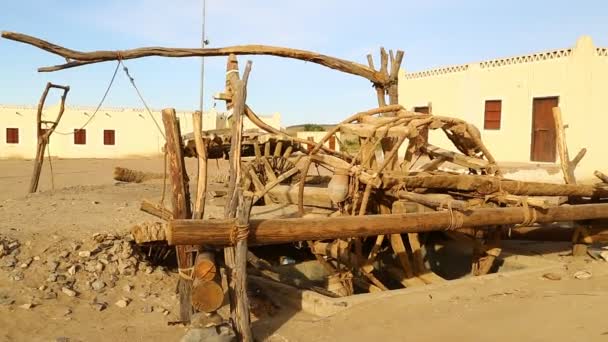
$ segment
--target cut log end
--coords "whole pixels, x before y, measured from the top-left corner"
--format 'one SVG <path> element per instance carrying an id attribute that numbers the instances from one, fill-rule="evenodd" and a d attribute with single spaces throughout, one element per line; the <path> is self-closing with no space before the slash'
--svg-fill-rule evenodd
<path id="1" fill-rule="evenodd" d="M 212 281 L 205 281 L 197 279 L 193 282 L 192 293 L 192 305 L 196 310 L 208 313 L 213 312 L 220 308 L 222 306 L 224 299 L 224 292 L 221 286 Z"/>

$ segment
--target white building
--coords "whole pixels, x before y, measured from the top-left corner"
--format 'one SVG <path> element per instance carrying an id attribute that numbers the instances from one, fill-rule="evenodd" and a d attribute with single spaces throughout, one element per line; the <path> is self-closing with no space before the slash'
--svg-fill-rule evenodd
<path id="1" fill-rule="evenodd" d="M 121 158 L 155 156 L 161 154 L 165 139 L 160 132 L 164 130 L 160 111 L 153 111 L 151 116 L 145 109 L 121 108 L 101 108 L 91 120 L 95 108 L 67 106 L 58 127 L 51 137 L 49 147 L 51 155 L 62 158 Z M 21 158 L 30 159 L 35 157 L 37 140 L 36 131 L 36 116 L 37 108 L 33 106 L 0 106 L 0 158 Z M 227 128 L 227 116 L 213 109 L 203 114 L 203 130 Z M 192 112 L 178 111 L 177 115 L 180 120 L 182 134 L 192 132 Z M 45 108 L 42 121 L 54 121 L 58 112 L 58 105 Z M 280 129 L 280 117 L 278 113 L 269 118 L 261 117 L 272 126 Z"/>
<path id="2" fill-rule="evenodd" d="M 502 58 L 411 73 L 402 72 L 399 76 L 399 103 L 407 108 L 422 112 L 432 110 L 432 114 L 459 117 L 477 126 L 486 145 L 499 162 L 522 162 L 543 167 L 557 165 L 556 135 L 551 107 L 557 106 L 561 107 L 563 122 L 567 125 L 566 136 L 571 159 L 583 148 L 587 148 L 587 153 L 576 170 L 577 179 L 591 179 L 595 169 L 608 171 L 608 164 L 605 160 L 605 144 L 602 138 L 608 126 L 608 117 L 603 100 L 608 93 L 608 48 L 595 47 L 590 37 L 581 37 L 574 47 L 512 57 Z M 451 145 L 441 131 L 433 131 L 430 137 L 432 143 L 447 146 Z"/>

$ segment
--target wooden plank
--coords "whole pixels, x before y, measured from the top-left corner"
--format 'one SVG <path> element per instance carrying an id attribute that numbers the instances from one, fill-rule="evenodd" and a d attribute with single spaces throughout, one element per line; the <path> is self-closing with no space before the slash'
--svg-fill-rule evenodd
<path id="1" fill-rule="evenodd" d="M 202 113 L 196 110 L 193 114 L 193 125 L 194 137 L 198 163 L 197 190 L 194 203 L 193 218 L 198 219 L 202 219 L 204 215 L 205 204 L 207 184 L 207 150 L 202 135 Z"/>
<path id="2" fill-rule="evenodd" d="M 348 124 L 342 124 L 340 127 L 340 132 L 343 134 L 355 135 L 362 138 L 379 137 L 390 137 L 397 138 L 403 136 L 409 136 L 411 133 L 409 127 L 405 126 L 393 126 L 389 127 L 387 126 L 377 127 L 373 125 L 368 124 L 354 123 Z"/>

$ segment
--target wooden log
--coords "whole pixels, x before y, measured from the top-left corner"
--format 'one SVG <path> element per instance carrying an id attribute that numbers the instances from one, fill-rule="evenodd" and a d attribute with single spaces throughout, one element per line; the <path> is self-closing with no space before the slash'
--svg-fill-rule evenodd
<path id="1" fill-rule="evenodd" d="M 193 218 L 196 219 L 203 219 L 204 214 L 207 184 L 207 148 L 202 136 L 202 114 L 199 110 L 193 113 L 193 126 L 195 145 L 197 154 L 198 164 L 197 190 L 194 203 Z"/>
<path id="2" fill-rule="evenodd" d="M 569 156 L 565 134 L 565 127 L 562 120 L 561 110 L 560 107 L 553 107 L 552 110 L 554 121 L 556 133 L 556 139 L 558 152 L 560 159 L 560 164 L 562 169 L 564 180 L 566 184 L 576 184 L 574 173 L 574 169 L 572 166 Z"/>
<path id="3" fill-rule="evenodd" d="M 145 199 L 141 201 L 140 210 L 157 217 L 164 220 L 170 220 L 174 217 L 173 212 L 166 208 Z"/>
<path id="4" fill-rule="evenodd" d="M 383 175 L 382 181 L 384 187 L 391 187 L 397 184 L 403 184 L 407 189 L 420 188 L 449 190 L 470 191 L 474 191 L 481 194 L 491 194 L 502 190 L 512 195 L 527 196 L 569 196 L 592 197 L 608 197 L 608 190 L 590 185 L 576 184 L 560 184 L 506 180 L 497 177 L 476 175 L 445 175 L 405 176 Z M 366 178 L 360 177 L 361 182 L 367 183 Z"/>
<path id="5" fill-rule="evenodd" d="M 431 231 L 444 230 L 451 226 L 455 229 L 461 227 L 486 227 L 494 225 L 512 225 L 524 222 L 535 216 L 538 223 L 600 219 L 608 219 L 608 204 L 584 204 L 580 205 L 570 205 L 532 211 L 533 209 L 526 210 L 520 207 L 492 208 L 484 208 L 472 210 L 462 213 L 455 211 L 451 214 L 447 211 L 383 215 L 345 216 L 322 218 L 299 218 L 256 220 L 250 220 L 249 241 L 252 245 L 265 245 L 301 241 L 373 236 L 384 234 L 418 233 Z M 230 244 L 230 233 L 234 225 L 234 220 L 173 220 L 168 224 L 167 239 L 170 244 L 203 244 L 224 246 Z"/>
<path id="6" fill-rule="evenodd" d="M 68 60 L 65 64 L 49 67 L 39 68 L 39 72 L 50 72 L 95 63 L 117 60 L 125 60 L 152 56 L 171 57 L 204 57 L 238 55 L 268 55 L 287 58 L 297 59 L 318 64 L 336 70 L 363 77 L 373 82 L 382 84 L 390 81 L 385 75 L 361 64 L 309 51 L 279 47 L 260 45 L 246 45 L 217 48 L 180 48 L 148 47 L 118 51 L 100 51 L 84 52 L 68 49 L 32 36 L 14 32 L 2 31 L 3 38 L 31 45 L 60 56 Z"/>
<path id="7" fill-rule="evenodd" d="M 178 219 L 188 219 L 192 217 L 190 206 L 190 196 L 188 184 L 188 179 L 182 152 L 183 148 L 179 124 L 174 108 L 162 109 L 162 118 L 165 129 L 166 142 L 165 149 L 169 168 L 169 172 L 172 188 L 172 196 L 173 218 Z M 193 258 L 190 251 L 199 247 L 186 244 L 187 245 L 177 246 L 176 250 L 178 266 L 180 273 L 180 277 L 178 281 L 178 287 L 180 302 L 180 321 L 189 322 L 192 312 L 191 297 L 192 281 L 188 274 L 181 275 L 189 271 L 193 265 Z"/>
<path id="8" fill-rule="evenodd" d="M 65 110 L 65 103 L 70 87 L 66 86 L 56 85 L 48 82 L 42 94 L 38 104 L 36 121 L 37 143 L 37 147 L 36 156 L 34 160 L 34 166 L 29 189 L 29 193 L 34 193 L 37 191 L 44 158 L 44 152 L 49 141 L 51 135 L 55 130 L 61 119 Z M 53 123 L 47 129 L 45 133 L 42 132 L 42 113 L 49 91 L 53 88 L 63 89 L 58 115 Z"/>
<path id="9" fill-rule="evenodd" d="M 596 170 L 595 172 L 594 170 L 594 175 L 598 178 L 604 183 L 607 183 L 608 185 L 608 176 L 600 171 Z"/>
<path id="10" fill-rule="evenodd" d="M 208 281 L 200 279 L 194 279 L 192 288 L 191 305 L 198 311 L 208 313 L 214 312 L 222 306 L 224 299 L 224 292 L 221 286 L 217 283 L 213 281 Z"/>
<path id="11" fill-rule="evenodd" d="M 451 196 L 446 194 L 420 194 L 401 190 L 403 191 L 391 192 L 388 193 L 400 199 L 403 199 L 414 202 L 419 203 L 425 206 L 433 208 L 451 208 L 457 210 L 464 211 L 469 209 L 470 207 L 469 203 L 465 201 L 455 199 Z"/>
<path id="12" fill-rule="evenodd" d="M 217 270 L 214 259 L 214 253 L 207 251 L 205 252 L 199 252 L 197 256 L 192 274 L 192 279 L 199 279 L 205 281 L 211 281 L 215 279 L 217 274 Z"/>
<path id="13" fill-rule="evenodd" d="M 325 208 L 333 208 L 334 205 L 329 197 L 326 187 L 307 186 L 303 195 L 303 204 L 306 206 L 311 206 Z M 268 191 L 267 195 L 269 196 L 273 203 L 298 204 L 298 192 L 299 190 L 297 185 L 277 185 Z"/>
<path id="14" fill-rule="evenodd" d="M 136 183 L 140 183 L 147 180 L 156 179 L 163 179 L 164 175 L 162 173 L 158 173 L 144 172 L 136 170 L 120 167 L 115 167 L 113 173 L 113 179 L 118 181 L 125 182 Z"/>
<path id="15" fill-rule="evenodd" d="M 423 152 L 435 158 L 442 158 L 450 162 L 467 168 L 480 169 L 484 169 L 489 166 L 489 162 L 483 159 L 471 157 L 465 155 L 450 151 L 444 149 L 430 144 L 428 144 L 420 148 Z"/>

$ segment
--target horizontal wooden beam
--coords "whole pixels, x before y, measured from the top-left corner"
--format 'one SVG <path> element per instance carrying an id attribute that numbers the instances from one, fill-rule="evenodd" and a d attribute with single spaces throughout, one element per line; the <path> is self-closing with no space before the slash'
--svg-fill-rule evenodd
<path id="1" fill-rule="evenodd" d="M 608 218 L 608 204 L 586 204 L 561 206 L 544 210 L 525 209 L 521 207 L 493 208 L 485 208 L 468 211 L 464 213 L 446 211 L 400 214 L 332 217 L 324 218 L 301 218 L 254 220 L 250 221 L 248 242 L 254 245 L 263 245 L 278 244 L 299 241 L 317 240 L 408 233 L 416 233 L 441 230 L 454 229 L 461 227 L 482 227 L 487 228 L 497 225 L 506 225 L 519 224 L 535 218 L 535 222 L 540 223 Z M 172 245 L 213 245 L 224 246 L 234 243 L 235 220 L 173 220 L 168 224 L 166 234 L 168 243 Z"/>
<path id="2" fill-rule="evenodd" d="M 152 56 L 171 57 L 204 57 L 236 55 L 268 55 L 301 60 L 314 63 L 347 73 L 363 77 L 375 83 L 386 84 L 389 80 L 387 75 L 361 64 L 346 60 L 325 55 L 315 52 L 297 49 L 262 45 L 244 45 L 219 48 L 178 48 L 156 47 L 145 47 L 128 50 L 105 50 L 85 52 L 69 49 L 29 35 L 14 32 L 2 31 L 3 38 L 31 45 L 64 58 L 69 61 L 64 64 L 48 67 L 39 68 L 38 72 L 51 72 L 89 64 L 118 60 L 125 60 Z"/>

